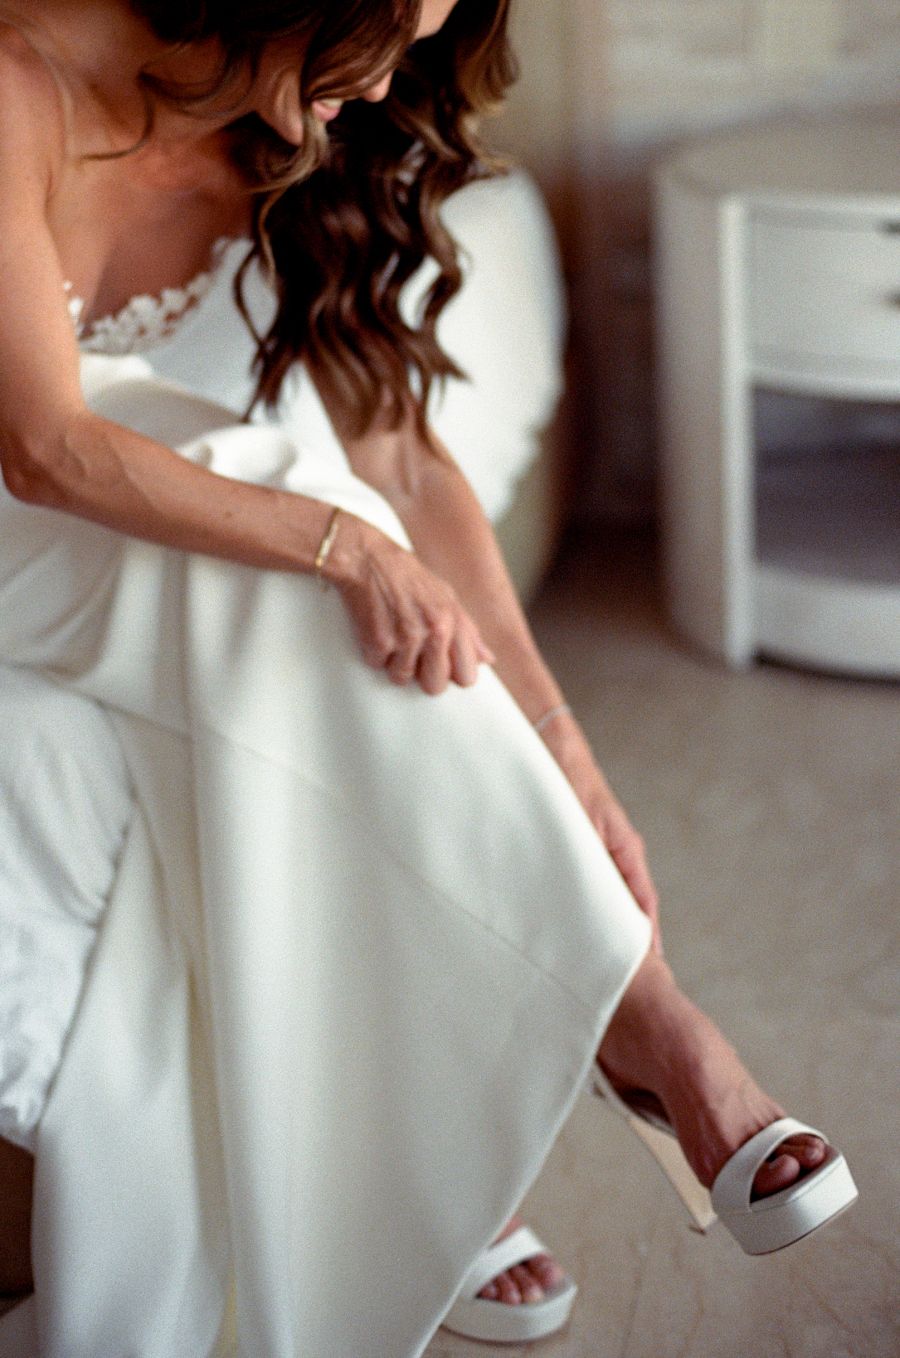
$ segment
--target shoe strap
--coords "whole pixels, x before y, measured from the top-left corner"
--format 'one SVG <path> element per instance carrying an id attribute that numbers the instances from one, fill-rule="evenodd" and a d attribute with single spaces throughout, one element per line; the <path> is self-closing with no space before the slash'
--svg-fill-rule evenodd
<path id="1" fill-rule="evenodd" d="M 759 1169 L 784 1140 L 797 1134 L 810 1134 L 826 1141 L 821 1132 L 792 1118 L 783 1118 L 774 1122 L 753 1136 L 728 1159 L 717 1176 L 711 1190 L 712 1204 L 717 1213 L 732 1211 L 746 1211 L 750 1208 L 753 1182 Z"/>
<path id="2" fill-rule="evenodd" d="M 503 1239 L 496 1242 L 479 1254 L 466 1276 L 459 1296 L 466 1300 L 473 1300 L 487 1283 L 509 1269 L 547 1251 L 546 1247 L 529 1227 L 523 1225 Z"/>

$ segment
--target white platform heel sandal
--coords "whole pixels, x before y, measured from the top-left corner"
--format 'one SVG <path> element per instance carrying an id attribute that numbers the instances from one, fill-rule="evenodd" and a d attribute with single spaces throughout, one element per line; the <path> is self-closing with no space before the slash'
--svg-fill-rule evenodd
<path id="1" fill-rule="evenodd" d="M 776 1251 L 798 1241 L 849 1208 L 859 1196 L 844 1156 L 828 1144 L 822 1133 L 791 1118 L 777 1120 L 752 1137 L 724 1163 L 709 1193 L 697 1180 L 677 1142 L 674 1130 L 665 1117 L 638 1103 L 629 1103 L 613 1086 L 598 1066 L 593 1071 L 593 1090 L 627 1122 L 652 1153 L 690 1213 L 695 1229 L 705 1232 L 718 1217 L 746 1254 L 757 1255 Z M 826 1144 L 826 1160 L 785 1189 L 762 1198 L 752 1200 L 752 1185 L 757 1172 L 783 1141 L 799 1133 L 817 1137 Z"/>
<path id="2" fill-rule="evenodd" d="M 718 1217 L 747 1254 L 758 1255 L 773 1252 L 794 1243 L 834 1218 L 857 1201 L 858 1193 L 844 1156 L 829 1145 L 822 1133 L 792 1118 L 785 1118 L 772 1123 L 754 1136 L 734 1153 L 720 1170 L 711 1190 L 711 1200 Z M 753 1181 L 758 1170 L 787 1138 L 808 1133 L 826 1143 L 826 1158 L 821 1164 L 781 1191 L 755 1200 L 751 1199 Z"/>
<path id="3" fill-rule="evenodd" d="M 478 1297 L 478 1293 L 502 1272 L 548 1251 L 530 1228 L 523 1226 L 484 1250 L 478 1257 L 466 1277 L 458 1299 L 442 1322 L 444 1327 L 465 1337 L 495 1343 L 525 1343 L 545 1337 L 561 1329 L 568 1320 L 577 1291 L 575 1282 L 566 1275 L 557 1287 L 545 1293 L 541 1300 L 513 1305 Z"/>

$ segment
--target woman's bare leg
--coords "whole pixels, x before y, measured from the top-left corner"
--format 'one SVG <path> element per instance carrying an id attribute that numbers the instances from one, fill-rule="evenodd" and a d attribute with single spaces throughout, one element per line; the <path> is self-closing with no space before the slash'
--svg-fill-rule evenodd
<path id="1" fill-rule="evenodd" d="M 0 1259 L 0 1310 L 5 1301 L 27 1294 L 33 1287 L 30 1242 L 34 1159 L 30 1154 L 0 1137 Z"/>
<path id="2" fill-rule="evenodd" d="M 709 1188 L 726 1160 L 756 1132 L 785 1115 L 782 1109 L 755 1082 L 735 1052 L 709 1018 L 680 991 L 665 961 L 651 953 L 641 965 L 608 1027 L 598 1055 L 607 1074 L 619 1088 L 651 1092 L 659 1100 L 675 1130 L 685 1156 L 701 1183 Z M 784 1142 L 777 1155 L 760 1169 L 754 1182 L 754 1194 L 762 1197 L 785 1188 L 825 1159 L 825 1146 L 813 1136 L 795 1136 Z"/>
<path id="3" fill-rule="evenodd" d="M 708 1188 L 729 1156 L 753 1134 L 785 1114 L 783 1109 L 760 1089 L 715 1025 L 680 991 L 666 963 L 651 953 L 637 972 L 606 1032 L 599 1055 L 606 1073 L 621 1089 L 648 1091 L 656 1096 L 676 1131 L 684 1153 L 699 1180 Z M 779 1191 L 822 1162 L 826 1150 L 818 1137 L 796 1136 L 784 1142 L 777 1156 L 761 1168 L 753 1185 L 758 1197 Z M 534 1300 L 561 1280 L 562 1270 L 546 1255 L 493 1281 L 479 1295 L 507 1303 Z"/>

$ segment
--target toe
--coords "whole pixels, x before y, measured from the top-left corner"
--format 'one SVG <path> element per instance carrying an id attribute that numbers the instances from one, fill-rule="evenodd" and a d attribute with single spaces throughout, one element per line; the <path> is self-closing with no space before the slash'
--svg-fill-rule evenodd
<path id="1" fill-rule="evenodd" d="M 521 1293 L 517 1284 L 509 1272 L 500 1275 L 494 1280 L 497 1290 L 496 1300 L 503 1304 L 510 1305 L 521 1305 L 522 1298 Z"/>
<path id="2" fill-rule="evenodd" d="M 544 1292 L 542 1287 L 528 1265 L 524 1264 L 514 1267 L 511 1271 L 512 1277 L 518 1288 L 523 1302 L 530 1303 L 539 1301 L 543 1298 Z"/>
<path id="3" fill-rule="evenodd" d="M 558 1286 L 566 1276 L 563 1270 L 549 1254 L 541 1253 L 498 1275 L 485 1286 L 478 1294 L 480 1298 L 509 1305 L 538 1302 L 550 1291 Z M 516 1215 L 508 1224 L 505 1230 L 498 1239 L 502 1240 L 523 1224 L 521 1218 Z"/>
<path id="4" fill-rule="evenodd" d="M 559 1285 L 565 1276 L 564 1272 L 550 1255 L 539 1255 L 521 1265 L 517 1265 L 488 1283 L 477 1295 L 483 1299 L 510 1305 L 539 1302 L 550 1291 Z"/>
<path id="5" fill-rule="evenodd" d="M 792 1185 L 805 1173 L 815 1169 L 825 1158 L 826 1148 L 822 1139 L 810 1136 L 798 1136 L 785 1141 L 760 1169 L 754 1179 L 753 1190 L 754 1199 L 771 1195 Z"/>
<path id="6" fill-rule="evenodd" d="M 780 1153 L 765 1163 L 758 1171 L 753 1183 L 753 1199 L 765 1197 L 789 1187 L 800 1175 L 800 1165 L 793 1155 Z"/>
<path id="7" fill-rule="evenodd" d="M 566 1276 L 564 1270 L 550 1255 L 541 1254 L 528 1261 L 528 1268 L 539 1284 L 544 1292 L 548 1292 L 560 1286 Z"/>
<path id="8" fill-rule="evenodd" d="M 804 1169 L 813 1169 L 823 1162 L 826 1157 L 827 1151 L 826 1143 L 819 1137 L 808 1135 L 799 1135 L 788 1140 L 778 1150 L 787 1153 L 794 1157 Z"/>

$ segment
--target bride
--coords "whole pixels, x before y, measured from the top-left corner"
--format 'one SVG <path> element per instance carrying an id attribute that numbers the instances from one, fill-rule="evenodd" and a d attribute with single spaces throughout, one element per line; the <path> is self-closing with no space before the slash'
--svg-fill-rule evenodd
<path id="1" fill-rule="evenodd" d="M 46 988 L 17 998 L 13 1029 L 0 1035 L 0 1066 L 31 1091 L 0 1123 L 0 1291 L 15 1303 L 0 1324 L 0 1353 L 165 1358 L 221 1349 L 226 1295 L 233 1286 L 240 1353 L 288 1358 L 419 1355 L 442 1320 L 465 1335 L 522 1342 L 562 1326 L 575 1284 L 512 1215 L 590 1072 L 612 1105 L 664 1126 L 739 1244 L 753 1254 L 783 1247 L 824 1223 L 856 1196 L 843 1156 L 763 1094 L 715 1027 L 681 993 L 660 954 L 655 893 L 640 844 L 536 650 L 475 497 L 423 418 L 430 385 L 453 370 L 435 340 L 435 320 L 461 279 L 438 209 L 450 193 L 487 168 L 473 120 L 500 99 L 511 76 L 504 0 L 25 1 L 0 4 L 0 654 L 9 752 L 38 691 L 36 731 L 77 730 L 83 769 L 105 764 L 108 800 L 82 819 L 51 781 L 24 813 L 33 854 L 14 900 L 0 900 L 12 976 L 22 957 L 46 947 Z M 279 311 L 257 347 L 258 400 L 273 407 L 292 364 L 307 363 L 346 450 L 352 473 L 268 424 L 247 424 L 155 377 L 134 351 L 178 324 L 224 240 L 243 238 L 272 275 Z M 47 923 L 65 875 L 53 848 L 72 818 L 89 829 L 70 877 L 103 917 L 96 946 Z M 427 255 L 439 268 L 415 329 L 401 319 L 400 290 Z M 81 978 L 69 996 L 52 982 L 63 937 Z"/>

